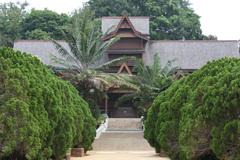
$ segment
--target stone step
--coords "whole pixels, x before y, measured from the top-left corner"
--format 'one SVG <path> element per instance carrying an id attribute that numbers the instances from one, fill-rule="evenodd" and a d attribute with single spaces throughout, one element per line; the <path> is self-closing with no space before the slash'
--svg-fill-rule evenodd
<path id="1" fill-rule="evenodd" d="M 106 130 L 111 131 L 116 131 L 120 130 L 131 131 L 142 130 L 142 123 L 141 118 L 109 118 L 108 123 L 108 129 Z"/>
<path id="2" fill-rule="evenodd" d="M 93 144 L 93 150 L 96 151 L 154 151 L 154 150 L 143 137 L 143 132 L 137 131 L 139 132 L 106 132 L 101 135 L 100 138 L 95 140 Z"/>

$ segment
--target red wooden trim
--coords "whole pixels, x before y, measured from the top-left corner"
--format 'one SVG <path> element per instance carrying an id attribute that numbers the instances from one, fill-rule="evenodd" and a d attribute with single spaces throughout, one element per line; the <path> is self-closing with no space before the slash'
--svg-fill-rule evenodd
<path id="1" fill-rule="evenodd" d="M 119 74 L 120 72 L 121 74 L 124 68 L 126 69 L 128 74 L 132 75 L 132 73 L 130 69 L 129 68 L 126 63 L 123 63 L 119 69 L 117 73 Z"/>

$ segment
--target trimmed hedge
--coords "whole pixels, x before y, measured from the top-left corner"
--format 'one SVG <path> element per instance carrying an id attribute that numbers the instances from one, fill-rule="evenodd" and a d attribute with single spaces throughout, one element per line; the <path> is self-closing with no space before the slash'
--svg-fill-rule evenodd
<path id="1" fill-rule="evenodd" d="M 83 147 L 87 150 L 90 148 L 95 136 L 95 122 L 87 103 L 78 95 L 78 91 L 69 83 L 60 79 L 57 77 L 35 57 L 7 48 L 0 48 L 0 159 L 40 159 L 44 160 L 49 158 L 56 159 L 60 159 L 65 156 L 66 153 L 69 148 L 79 146 Z"/>
<path id="2" fill-rule="evenodd" d="M 178 160 L 205 160 L 209 159 L 234 160 L 240 159 L 240 76 L 240 59 L 230 58 L 223 58 L 223 59 L 211 62 L 206 65 L 201 69 L 186 77 L 176 82 L 170 87 L 156 98 L 148 113 L 147 119 L 145 122 L 145 137 L 153 147 L 155 147 L 157 151 L 164 151 L 171 159 Z"/>

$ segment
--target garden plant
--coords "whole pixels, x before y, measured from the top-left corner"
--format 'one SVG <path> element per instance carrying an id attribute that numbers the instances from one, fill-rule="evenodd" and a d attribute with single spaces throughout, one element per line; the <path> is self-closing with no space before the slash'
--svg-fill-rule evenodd
<path id="1" fill-rule="evenodd" d="M 125 62 L 127 60 L 135 60 L 135 57 L 122 57 L 105 62 L 103 62 L 103 58 L 106 51 L 109 47 L 119 40 L 118 36 L 107 41 L 103 41 L 102 37 L 108 33 L 102 33 L 99 21 L 95 19 L 94 12 L 88 9 L 89 8 L 86 8 L 75 11 L 72 18 L 72 24 L 70 25 L 68 31 L 63 32 L 64 38 L 69 48 L 68 48 L 57 41 L 52 39 L 53 44 L 58 52 L 59 56 L 54 56 L 53 54 L 52 60 L 58 64 L 62 66 L 61 72 L 62 78 L 71 82 L 75 86 L 79 93 L 91 106 L 91 110 L 94 116 L 98 121 L 102 118 L 100 114 L 99 106 L 98 104 L 104 100 L 106 96 L 106 92 L 109 88 L 121 86 L 122 87 L 129 88 L 133 90 L 137 90 L 140 88 L 138 86 L 131 82 L 132 76 L 125 74 L 108 73 L 104 72 L 110 66 L 114 64 L 121 64 L 121 62 Z"/>
<path id="2" fill-rule="evenodd" d="M 199 70 L 194 72 L 194 73 L 175 82 L 165 91 L 160 94 L 155 100 L 148 113 L 147 119 L 145 122 L 145 137 L 149 142 L 155 148 L 157 152 L 164 151 L 171 159 L 178 160 L 212 160 L 216 159 L 223 160 L 236 160 L 240 159 L 240 122 L 239 118 L 240 114 L 240 97 L 239 99 L 240 91 L 240 60 L 235 58 L 223 58 L 209 63 Z"/>
<path id="3" fill-rule="evenodd" d="M 77 90 L 68 82 L 64 81 L 57 77 L 35 57 L 7 48 L 1 48 L 0 51 L 0 159 L 38 159 L 42 160 L 51 159 L 62 159 L 65 155 L 69 148 L 76 147 L 84 147 L 86 150 L 90 149 L 95 136 L 95 121 L 87 104 L 79 95 Z"/>

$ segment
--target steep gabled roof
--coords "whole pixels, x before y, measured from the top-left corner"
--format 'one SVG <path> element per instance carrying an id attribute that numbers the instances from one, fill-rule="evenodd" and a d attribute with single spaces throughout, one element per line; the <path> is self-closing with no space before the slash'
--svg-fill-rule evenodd
<path id="1" fill-rule="evenodd" d="M 117 26 L 115 30 L 111 32 L 104 37 L 103 36 L 103 40 L 107 40 L 116 36 L 124 22 L 128 22 L 126 23 L 128 24 L 130 28 L 133 32 L 135 36 L 145 40 L 147 41 L 149 40 L 148 37 L 140 32 L 137 31 L 134 27 L 131 21 L 128 16 L 123 16 Z"/>
<path id="2" fill-rule="evenodd" d="M 132 16 L 128 16 L 128 17 L 130 20 L 135 29 L 136 30 L 144 35 L 149 36 L 149 17 L 145 17 L 139 16 L 136 17 Z M 113 31 L 116 30 L 117 27 L 119 23 L 123 17 L 124 16 L 109 16 L 105 17 L 102 17 L 101 20 L 101 27 L 102 33 L 108 33 Z"/>

